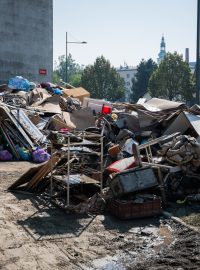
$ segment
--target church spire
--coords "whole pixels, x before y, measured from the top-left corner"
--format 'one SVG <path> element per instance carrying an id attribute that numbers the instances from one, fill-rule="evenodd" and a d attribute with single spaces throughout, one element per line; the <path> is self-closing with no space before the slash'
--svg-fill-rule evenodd
<path id="1" fill-rule="evenodd" d="M 166 54 L 166 45 L 163 34 L 162 37 L 160 45 L 160 51 L 158 55 L 157 63 L 160 64 L 160 63 L 164 58 Z"/>
<path id="2" fill-rule="evenodd" d="M 165 43 L 164 36 L 162 36 L 160 47 L 160 49 L 165 51 L 165 45 L 166 47 Z"/>

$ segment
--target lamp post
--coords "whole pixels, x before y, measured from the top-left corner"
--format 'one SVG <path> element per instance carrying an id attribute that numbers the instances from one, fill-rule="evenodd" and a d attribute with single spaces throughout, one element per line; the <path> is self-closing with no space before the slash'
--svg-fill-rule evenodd
<path id="1" fill-rule="evenodd" d="M 66 85 L 68 82 L 68 50 L 67 45 L 68 43 L 83 44 L 87 44 L 87 42 L 86 41 L 78 42 L 74 42 L 68 41 L 67 35 L 67 31 L 66 34 Z"/>

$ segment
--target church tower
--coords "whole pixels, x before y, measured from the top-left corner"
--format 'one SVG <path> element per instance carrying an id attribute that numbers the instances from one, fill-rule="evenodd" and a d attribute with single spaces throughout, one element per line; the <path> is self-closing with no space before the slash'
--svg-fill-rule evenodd
<path id="1" fill-rule="evenodd" d="M 160 63 L 164 58 L 166 55 L 166 46 L 164 38 L 164 37 L 163 35 L 161 40 L 160 47 L 160 51 L 158 55 L 157 62 L 159 65 Z"/>

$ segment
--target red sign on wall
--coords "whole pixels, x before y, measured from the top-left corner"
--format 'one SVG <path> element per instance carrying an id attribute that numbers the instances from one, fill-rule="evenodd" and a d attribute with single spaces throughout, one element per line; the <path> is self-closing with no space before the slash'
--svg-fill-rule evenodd
<path id="1" fill-rule="evenodd" d="M 39 74 L 42 75 L 47 75 L 47 70 L 45 69 L 39 69 Z"/>

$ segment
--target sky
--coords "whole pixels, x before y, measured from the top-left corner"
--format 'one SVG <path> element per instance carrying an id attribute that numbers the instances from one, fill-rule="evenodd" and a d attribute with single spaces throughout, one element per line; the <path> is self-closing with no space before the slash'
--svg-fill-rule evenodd
<path id="1" fill-rule="evenodd" d="M 53 0 L 54 4 L 54 62 L 61 55 L 65 54 L 66 48 L 66 31 L 67 33 L 69 42 L 79 42 L 86 41 L 86 44 L 67 43 L 68 53 L 71 53 L 73 58 L 78 64 L 83 65 L 93 64 L 98 56 L 102 55 L 109 60 L 112 66 L 118 67 L 125 63 L 130 66 L 137 66 L 143 58 L 146 60 L 150 58 L 157 62 L 158 52 L 159 54 L 161 37 L 164 35 L 166 44 L 166 51 L 172 52 L 176 51 L 185 57 L 185 48 L 189 48 L 190 61 L 195 61 L 196 57 L 196 39 L 197 5 L 197 0 L 114 0 Z"/>

